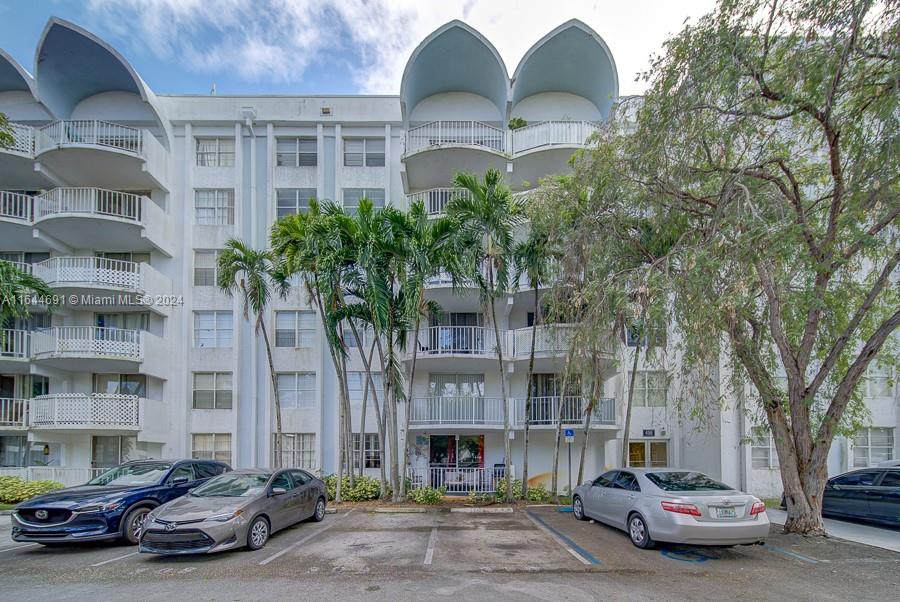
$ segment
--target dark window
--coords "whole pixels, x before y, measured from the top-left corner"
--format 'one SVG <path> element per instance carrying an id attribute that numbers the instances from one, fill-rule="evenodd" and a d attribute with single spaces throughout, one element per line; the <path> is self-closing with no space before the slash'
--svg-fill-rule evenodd
<path id="1" fill-rule="evenodd" d="M 296 470 L 292 470 L 290 473 L 294 480 L 294 481 L 298 486 L 307 484 L 312 478 L 309 474 L 303 471 Z"/>
<path id="2" fill-rule="evenodd" d="M 632 491 L 641 491 L 636 478 L 633 474 L 625 472 L 620 472 L 616 478 L 613 487 Z"/>
<path id="3" fill-rule="evenodd" d="M 650 481 L 665 491 L 702 491 L 706 490 L 719 491 L 723 491 L 732 490 L 732 488 L 701 473 L 695 472 L 654 472 L 645 474 Z"/>
<path id="4" fill-rule="evenodd" d="M 850 474 L 837 478 L 833 481 L 833 484 L 843 486 L 869 486 L 873 485 L 879 475 L 879 471 L 863 471 Z"/>
<path id="5" fill-rule="evenodd" d="M 221 472 L 217 470 L 218 466 L 210 464 L 199 463 L 194 465 L 194 469 L 198 479 L 206 479 L 215 476 Z"/>
<path id="6" fill-rule="evenodd" d="M 272 483 L 272 488 L 280 487 L 288 491 L 294 488 L 293 482 L 292 482 L 288 473 L 284 472 L 285 473 L 281 473 L 275 477 Z"/>
<path id="7" fill-rule="evenodd" d="M 900 487 L 900 471 L 887 471 L 884 476 L 880 484 L 881 487 Z"/>
<path id="8" fill-rule="evenodd" d="M 593 486 L 606 487 L 611 487 L 617 473 L 617 471 L 610 471 L 598 477 L 593 481 Z"/>
<path id="9" fill-rule="evenodd" d="M 527 326 L 530 327 L 534 326 L 534 321 L 535 316 L 534 312 L 528 312 L 527 315 Z"/>
<path id="10" fill-rule="evenodd" d="M 175 479 L 182 477 L 187 477 L 188 481 L 194 481 L 194 472 L 192 466 L 189 464 L 185 464 L 177 467 L 172 473 L 169 480 L 172 481 Z"/>

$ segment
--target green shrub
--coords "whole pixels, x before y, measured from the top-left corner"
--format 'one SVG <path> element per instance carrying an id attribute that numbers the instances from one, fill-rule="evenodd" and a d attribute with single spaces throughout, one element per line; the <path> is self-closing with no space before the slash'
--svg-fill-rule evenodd
<path id="1" fill-rule="evenodd" d="M 528 487 L 527 496 L 528 501 L 537 502 L 547 502 L 551 497 L 549 492 L 543 484 Z"/>
<path id="2" fill-rule="evenodd" d="M 506 499 L 507 478 L 505 477 L 497 479 L 495 495 L 496 499 L 501 501 Z M 515 499 L 522 499 L 522 483 L 520 479 L 515 479 L 512 481 L 513 497 Z"/>
<path id="3" fill-rule="evenodd" d="M 370 476 L 356 477 L 354 487 L 350 488 L 350 480 L 348 476 L 344 476 L 342 480 L 342 501 L 358 502 L 378 499 L 380 495 L 380 489 L 379 480 Z M 325 477 L 327 495 L 329 500 L 334 500 L 336 493 L 337 477 L 333 474 Z"/>
<path id="4" fill-rule="evenodd" d="M 4 476 L 0 478 L 0 503 L 13 504 L 21 502 L 42 494 L 65 487 L 60 483 L 47 480 L 31 481 L 27 481 L 19 477 Z"/>
<path id="5" fill-rule="evenodd" d="M 408 494 L 409 499 L 416 503 L 426 505 L 435 505 L 441 503 L 446 488 L 421 487 L 421 488 L 411 490 Z"/>
<path id="6" fill-rule="evenodd" d="M 468 504 L 492 504 L 495 500 L 494 494 L 490 493 L 479 493 L 473 490 L 468 492 L 467 499 Z"/>
<path id="7" fill-rule="evenodd" d="M 509 130 L 515 130 L 527 126 L 527 122 L 524 118 L 518 117 L 514 117 L 509 120 L 508 125 Z"/>

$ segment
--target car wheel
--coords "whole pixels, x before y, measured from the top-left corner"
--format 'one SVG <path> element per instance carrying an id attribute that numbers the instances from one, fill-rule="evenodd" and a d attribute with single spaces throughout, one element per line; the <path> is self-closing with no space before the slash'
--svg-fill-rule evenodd
<path id="1" fill-rule="evenodd" d="M 317 500 L 314 513 L 312 517 L 314 521 L 319 522 L 323 520 L 325 516 L 326 503 L 325 503 L 325 498 L 321 497 Z"/>
<path id="2" fill-rule="evenodd" d="M 576 496 L 573 500 L 573 514 L 576 519 L 582 521 L 588 519 L 584 513 L 583 503 L 580 497 Z"/>
<path id="3" fill-rule="evenodd" d="M 263 517 L 257 517 L 251 524 L 248 531 L 247 540 L 247 547 L 251 550 L 258 550 L 265 546 L 268 540 L 270 533 L 270 529 L 268 521 Z"/>
<path id="4" fill-rule="evenodd" d="M 629 518 L 628 525 L 628 532 L 631 540 L 634 545 L 642 549 L 648 549 L 653 547 L 655 543 L 650 536 L 645 520 L 638 514 L 634 514 Z"/>
<path id="5" fill-rule="evenodd" d="M 133 545 L 138 544 L 144 522 L 151 509 L 144 507 L 139 507 L 131 510 L 126 514 L 123 520 L 123 527 L 122 532 L 124 540 Z"/>

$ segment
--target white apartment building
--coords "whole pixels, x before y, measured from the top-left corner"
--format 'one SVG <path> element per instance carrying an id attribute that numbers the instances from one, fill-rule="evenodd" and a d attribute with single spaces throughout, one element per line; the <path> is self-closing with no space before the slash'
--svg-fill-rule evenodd
<path id="1" fill-rule="evenodd" d="M 34 77 L 0 49 L 0 109 L 12 123 L 15 145 L 0 151 L 0 256 L 45 279 L 65 303 L 51 313 L 37 305 L 30 320 L 4 324 L 0 361 L 0 472 L 78 484 L 99 470 L 129 458 L 190 456 L 220 459 L 239 467 L 270 465 L 274 430 L 270 382 L 263 345 L 242 315 L 239 303 L 215 288 L 216 252 L 233 236 L 264 249 L 270 227 L 281 216 L 304 210 L 310 198 L 332 199 L 352 209 L 364 195 L 378 204 L 403 205 L 420 198 L 434 214 L 442 212 L 455 171 L 500 169 L 515 192 L 528 192 L 546 175 L 567 171 L 567 160 L 608 117 L 619 97 L 615 60 L 600 36 L 584 23 L 572 20 L 551 31 L 531 48 L 511 74 L 490 42 L 464 22 L 452 21 L 429 35 L 409 57 L 398 96 L 203 96 L 154 94 L 120 53 L 90 32 L 56 17 L 48 22 L 35 53 Z M 506 379 L 513 428 L 511 473 L 521 475 L 526 387 L 533 386 L 531 480 L 549 485 L 556 415 L 562 403 L 565 427 L 574 429 L 573 473 L 581 444 L 582 398 L 580 389 L 560 390 L 569 325 L 539 326 L 534 378 L 527 382 L 532 296 L 526 286 L 501 301 L 498 321 L 509 362 L 501 374 L 494 353 L 494 332 L 473 289 L 457 294 L 439 277 L 427 289 L 442 308 L 418 334 L 418 366 L 410 405 L 411 472 L 416 482 L 447 486 L 449 491 L 489 490 L 504 468 L 501 379 Z M 641 362 L 628 451 L 633 465 L 693 467 L 764 496 L 781 491 L 774 448 L 738 399 L 730 399 L 702 425 L 682 419 L 676 411 L 678 396 L 692 394 L 669 376 L 677 372 L 671 361 Z M 266 319 L 274 338 L 288 462 L 327 474 L 337 470 L 337 385 L 317 316 L 299 291 L 275 301 Z M 630 348 L 612 339 L 604 353 L 603 398 L 593 417 L 585 473 L 590 476 L 620 463 Z M 853 440 L 838 440 L 832 451 L 832 473 L 897 457 L 898 397 L 888 374 L 872 371 L 865 384 L 872 425 Z M 352 349 L 350 384 L 356 445 L 364 445 L 366 471 L 378 473 L 377 429 L 373 410 L 360 430 L 363 365 Z M 561 487 L 570 480 L 565 447 L 560 466 Z M 529 125 L 512 131 L 506 125 L 515 116 Z"/>

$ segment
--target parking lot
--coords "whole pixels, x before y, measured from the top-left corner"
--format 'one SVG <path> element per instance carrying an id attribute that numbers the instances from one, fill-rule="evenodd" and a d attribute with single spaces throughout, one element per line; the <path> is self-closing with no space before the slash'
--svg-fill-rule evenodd
<path id="1" fill-rule="evenodd" d="M 304 598 L 339 595 L 344 599 L 415 599 L 427 594 L 462 596 L 472 599 L 595 599 L 599 597 L 664 597 L 668 599 L 709 599 L 733 596 L 757 599 L 892 599 L 900 587 L 900 554 L 839 540 L 808 540 L 774 532 L 765 546 L 726 548 L 667 546 L 645 551 L 633 547 L 624 533 L 599 524 L 580 522 L 553 507 L 539 507 L 502 514 L 474 514 L 439 512 L 400 514 L 376 513 L 359 509 L 329 514 L 322 523 L 303 523 L 275 535 L 264 549 L 255 552 L 239 551 L 210 556 L 160 557 L 137 553 L 134 547 L 110 544 L 52 547 L 12 542 L 7 523 L 0 527 L 0 562 L 4 595 L 8 599 L 145 599 L 158 596 L 197 599 L 259 599 L 274 596 Z"/>

